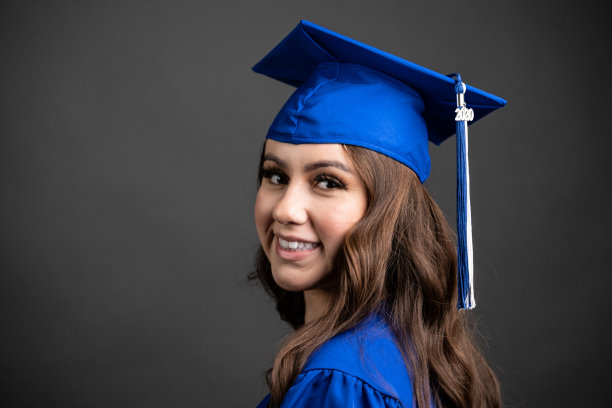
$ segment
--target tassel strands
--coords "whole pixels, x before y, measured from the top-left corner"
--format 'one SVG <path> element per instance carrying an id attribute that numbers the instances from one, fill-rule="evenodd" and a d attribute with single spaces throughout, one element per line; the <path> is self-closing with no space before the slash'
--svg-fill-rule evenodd
<path id="1" fill-rule="evenodd" d="M 474 120 L 474 113 L 472 109 L 467 108 L 464 98 L 466 87 L 459 74 L 452 74 L 455 78 L 455 90 L 457 98 L 457 107 L 455 111 L 457 152 L 457 204 L 458 264 L 458 309 L 473 309 L 475 305 L 473 281 L 473 253 L 470 196 L 469 164 L 468 159 L 468 121 Z"/>

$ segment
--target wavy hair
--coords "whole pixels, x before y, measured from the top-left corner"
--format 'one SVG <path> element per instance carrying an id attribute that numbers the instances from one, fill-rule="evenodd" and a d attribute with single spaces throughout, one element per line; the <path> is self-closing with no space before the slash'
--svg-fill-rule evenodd
<path id="1" fill-rule="evenodd" d="M 278 407 L 311 353 L 331 337 L 353 327 L 370 314 L 376 312 L 384 318 L 395 335 L 398 346 L 409 368 L 417 406 L 428 407 L 433 403 L 438 407 L 497 407 L 502 405 L 499 385 L 493 372 L 475 346 L 463 311 L 457 310 L 457 266 L 454 236 L 442 212 L 427 192 L 411 169 L 388 157 L 364 148 L 346 145 L 346 150 L 366 189 L 368 201 L 366 212 L 346 236 L 336 262 L 334 291 L 328 310 L 320 318 L 304 324 L 304 300 L 302 292 L 289 292 L 279 287 L 273 280 L 270 265 L 262 249 L 258 252 L 255 268 L 248 278 L 258 280 L 275 301 L 279 315 L 296 329 L 282 345 L 266 375 L 271 397 L 270 406 Z M 261 164 L 257 182 L 262 181 Z"/>

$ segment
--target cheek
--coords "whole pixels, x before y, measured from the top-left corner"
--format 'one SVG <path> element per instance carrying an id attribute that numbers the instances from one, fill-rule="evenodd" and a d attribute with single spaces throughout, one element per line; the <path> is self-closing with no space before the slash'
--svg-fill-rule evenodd
<path id="1" fill-rule="evenodd" d="M 257 194 L 255 204 L 254 211 L 254 215 L 257 232 L 261 242 L 265 249 L 265 241 L 268 230 L 271 224 L 272 216 L 273 203 L 265 192 L 260 189 Z"/>
<path id="2" fill-rule="evenodd" d="M 341 245 L 346 235 L 358 221 L 362 218 L 365 211 L 365 206 L 357 205 L 359 206 L 338 206 L 326 212 L 321 213 L 318 224 L 320 228 L 321 239 L 326 241 L 326 245 L 329 250 L 336 252 Z"/>

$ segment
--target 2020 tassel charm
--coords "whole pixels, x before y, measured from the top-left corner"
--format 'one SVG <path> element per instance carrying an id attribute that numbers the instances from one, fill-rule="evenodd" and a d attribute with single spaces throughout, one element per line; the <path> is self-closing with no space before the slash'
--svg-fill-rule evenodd
<path id="1" fill-rule="evenodd" d="M 469 164 L 468 159 L 468 121 L 474 120 L 474 111 L 466 106 L 464 95 L 466 91 L 466 87 L 459 74 L 452 74 L 455 78 L 455 90 L 457 101 L 457 107 L 455 111 L 457 151 L 457 224 L 458 246 L 457 258 L 458 272 L 458 309 L 473 309 L 475 305 L 473 281 L 473 253 L 470 196 Z"/>

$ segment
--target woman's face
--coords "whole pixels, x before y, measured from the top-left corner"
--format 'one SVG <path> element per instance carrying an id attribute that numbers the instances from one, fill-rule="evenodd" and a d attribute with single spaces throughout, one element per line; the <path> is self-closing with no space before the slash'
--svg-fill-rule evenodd
<path id="1" fill-rule="evenodd" d="M 268 140 L 265 147 L 263 166 L 263 178 L 257 196 L 255 207 L 255 222 L 260 241 L 270 263 L 274 280 L 282 288 L 289 291 L 301 291 L 322 288 L 329 283 L 336 257 L 346 234 L 365 213 L 367 202 L 366 190 L 341 144 L 306 144 L 296 145 Z"/>

